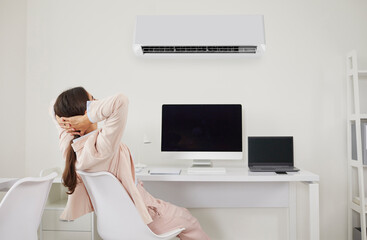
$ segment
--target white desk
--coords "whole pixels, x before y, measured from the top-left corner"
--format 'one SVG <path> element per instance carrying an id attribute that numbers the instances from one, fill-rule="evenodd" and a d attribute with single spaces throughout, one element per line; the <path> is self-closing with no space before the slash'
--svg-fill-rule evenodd
<path id="1" fill-rule="evenodd" d="M 9 190 L 14 184 L 17 180 L 20 180 L 16 178 L 0 178 L 0 192 L 5 192 Z"/>
<path id="2" fill-rule="evenodd" d="M 257 207 L 283 207 L 289 209 L 289 240 L 296 240 L 296 182 L 302 182 L 308 186 L 309 194 L 309 228 L 311 240 L 319 240 L 319 176 L 307 171 L 302 171 L 285 175 L 278 175 L 274 173 L 252 173 L 246 168 L 226 168 L 226 174 L 212 174 L 188 175 L 184 168 L 180 175 L 148 175 L 149 168 L 137 174 L 137 177 L 144 182 L 144 187 L 155 196 L 183 207 L 190 208 Z"/>

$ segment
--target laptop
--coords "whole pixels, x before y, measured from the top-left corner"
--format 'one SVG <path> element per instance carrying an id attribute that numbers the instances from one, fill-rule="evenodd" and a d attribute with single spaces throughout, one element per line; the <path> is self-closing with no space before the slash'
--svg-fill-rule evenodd
<path id="1" fill-rule="evenodd" d="M 255 172 L 276 172 L 278 173 L 295 172 L 299 171 L 299 169 L 294 167 L 294 158 L 293 141 L 293 137 L 289 136 L 273 136 L 271 137 L 248 137 L 248 163 L 250 171 Z"/>

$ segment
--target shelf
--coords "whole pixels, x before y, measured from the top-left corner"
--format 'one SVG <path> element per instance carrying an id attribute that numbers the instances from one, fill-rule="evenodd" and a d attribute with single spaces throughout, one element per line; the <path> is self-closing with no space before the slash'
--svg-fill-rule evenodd
<path id="1" fill-rule="evenodd" d="M 358 162 L 357 160 L 349 160 L 349 162 L 350 166 L 355 167 L 360 167 L 361 166 Z"/>
<path id="2" fill-rule="evenodd" d="M 367 70 L 362 70 L 358 71 L 358 77 L 364 78 L 367 77 Z M 347 76 L 352 77 L 353 75 L 353 71 L 348 71 L 347 74 Z"/>
<path id="3" fill-rule="evenodd" d="M 348 120 L 349 118 L 349 122 L 350 121 L 354 120 L 352 121 L 359 120 L 363 120 L 367 119 L 367 114 L 357 114 L 359 115 L 355 114 L 350 114 Z"/>
<path id="4" fill-rule="evenodd" d="M 359 202 L 359 197 L 354 197 L 351 206 L 352 204 L 352 207 L 355 211 L 360 212 L 361 212 L 360 201 Z M 365 203 L 365 210 L 367 210 L 367 203 Z M 365 201 L 367 200 L 366 198 Z"/>
<path id="5" fill-rule="evenodd" d="M 360 205 L 353 203 L 355 202 L 351 202 L 350 205 L 352 209 L 358 213 L 361 213 L 361 206 L 358 206 Z"/>
<path id="6" fill-rule="evenodd" d="M 349 163 L 351 167 L 356 167 L 356 168 L 360 167 L 367 168 L 367 165 L 359 164 L 357 160 L 349 160 Z"/>
<path id="7" fill-rule="evenodd" d="M 355 167 L 356 168 L 361 167 L 357 165 L 351 165 L 351 167 Z M 367 168 L 367 165 L 362 165 L 363 168 Z"/>
<path id="8" fill-rule="evenodd" d="M 350 202 L 350 205 L 353 210 L 359 213 L 361 213 L 361 207 L 353 202 Z"/>
<path id="9" fill-rule="evenodd" d="M 62 210 L 65 208 L 67 202 L 67 198 L 63 199 L 61 199 L 54 202 L 48 203 L 46 204 L 45 209 L 48 210 L 52 209 L 53 210 L 57 209 Z"/>
<path id="10" fill-rule="evenodd" d="M 367 77 L 367 70 L 362 70 L 358 71 L 358 76 L 361 77 Z"/>
<path id="11" fill-rule="evenodd" d="M 348 141 L 352 141 L 347 144 L 348 150 L 348 166 L 350 167 L 348 173 L 348 185 L 351 189 L 348 194 L 348 240 L 353 240 L 353 230 L 355 225 L 352 211 L 356 211 L 360 215 L 364 214 L 360 220 L 360 225 L 362 229 L 366 229 L 367 200 L 365 193 L 365 189 L 359 189 L 360 197 L 352 196 L 353 192 L 354 186 L 361 187 L 361 181 L 365 180 L 365 170 L 367 167 L 361 160 L 353 160 L 349 154 L 357 150 L 352 146 L 361 146 L 362 142 L 362 134 L 356 134 L 356 126 L 352 132 L 350 128 L 354 122 L 358 126 L 361 121 L 367 119 L 367 114 L 359 112 L 365 108 L 360 106 L 356 110 L 355 114 L 348 113 L 347 117 L 348 121 L 347 127 L 348 133 Z M 364 97 L 366 97 L 366 93 L 364 87 L 365 82 L 363 82 L 362 89 L 360 89 L 359 80 L 363 81 L 367 81 L 367 70 L 357 70 L 357 51 L 350 51 L 347 56 L 347 71 L 346 71 L 348 86 L 348 102 L 354 101 L 354 97 L 360 95 L 356 103 L 354 102 L 354 107 L 360 105 L 359 101 L 364 101 Z M 367 240 L 367 236 L 365 235 L 358 239 Z M 364 205 L 361 205 L 360 198 L 364 199 Z M 363 155 L 361 151 L 357 153 L 360 157 Z M 356 170 L 358 170 L 357 179 L 355 179 Z M 358 83 L 355 86 L 354 83 Z M 362 151 L 362 149 L 358 150 Z"/>

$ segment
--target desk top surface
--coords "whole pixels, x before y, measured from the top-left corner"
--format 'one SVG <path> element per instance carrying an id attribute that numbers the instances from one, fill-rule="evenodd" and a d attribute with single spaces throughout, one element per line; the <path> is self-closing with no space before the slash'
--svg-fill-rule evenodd
<path id="1" fill-rule="evenodd" d="M 298 171 L 300 172 L 290 172 L 284 175 L 273 172 L 250 172 L 248 168 L 226 168 L 226 173 L 222 174 L 188 174 L 186 169 L 182 169 L 181 174 L 179 175 L 149 175 L 149 168 L 147 168 L 136 174 L 138 178 L 143 181 L 172 181 L 195 182 L 319 182 L 319 176 L 313 173 L 303 170 Z"/>
<path id="2" fill-rule="evenodd" d="M 149 167 L 136 174 L 137 178 L 143 181 L 148 181 L 187 182 L 319 182 L 319 176 L 311 172 L 303 170 L 296 172 L 292 173 L 290 172 L 285 175 L 276 174 L 275 172 L 250 172 L 248 168 L 226 168 L 226 174 L 188 174 L 187 169 L 183 168 L 180 175 L 150 175 L 148 171 L 149 171 Z M 61 178 L 59 177 L 54 179 L 54 183 L 61 183 Z"/>

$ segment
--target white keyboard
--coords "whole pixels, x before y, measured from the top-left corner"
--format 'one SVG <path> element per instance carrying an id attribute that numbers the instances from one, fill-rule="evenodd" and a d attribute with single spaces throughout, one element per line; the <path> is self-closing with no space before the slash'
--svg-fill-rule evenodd
<path id="1" fill-rule="evenodd" d="M 213 167 L 190 167 L 192 168 L 188 168 L 187 173 L 190 174 L 224 174 L 226 173 L 226 169 L 225 168 Z"/>
<path id="2" fill-rule="evenodd" d="M 181 169 L 179 168 L 152 168 L 149 170 L 149 174 L 152 175 L 180 175 L 181 171 Z"/>

